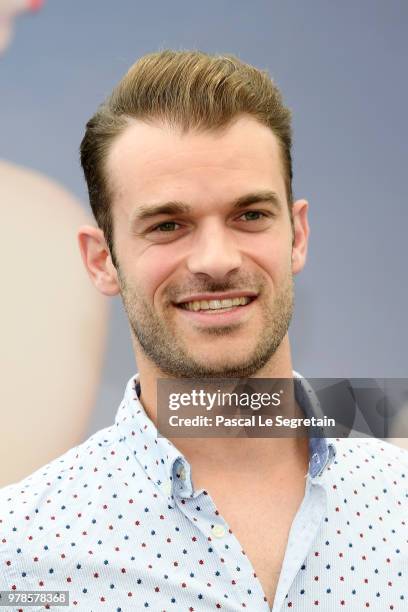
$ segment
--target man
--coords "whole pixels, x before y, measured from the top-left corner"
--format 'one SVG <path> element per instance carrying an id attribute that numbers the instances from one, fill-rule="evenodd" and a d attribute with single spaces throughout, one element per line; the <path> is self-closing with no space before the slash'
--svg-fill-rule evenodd
<path id="1" fill-rule="evenodd" d="M 407 453 L 384 442 L 291 438 L 205 439 L 179 438 L 172 440 L 157 436 L 157 381 L 161 378 L 294 378 L 294 400 L 304 412 L 317 411 L 316 399 L 306 381 L 292 369 L 288 330 L 293 308 L 293 278 L 305 265 L 309 232 L 306 200 L 292 200 L 291 139 L 290 115 L 269 75 L 230 57 L 213 57 L 203 53 L 167 51 L 143 57 L 133 66 L 87 125 L 80 155 L 98 227 L 83 226 L 78 234 L 81 254 L 92 281 L 104 295 L 121 294 L 128 318 L 139 373 L 129 381 L 115 423 L 20 484 L 4 490 L 1 503 L 2 583 L 6 589 L 70 590 L 70 604 L 81 610 L 222 610 L 347 609 L 402 610 L 406 604 L 407 539 L 405 490 Z"/>

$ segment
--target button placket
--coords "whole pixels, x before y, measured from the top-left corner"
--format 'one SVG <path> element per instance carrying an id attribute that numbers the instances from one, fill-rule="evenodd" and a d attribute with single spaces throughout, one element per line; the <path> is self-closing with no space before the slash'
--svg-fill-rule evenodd
<path id="1" fill-rule="evenodd" d="M 227 601 L 234 602 L 241 608 L 244 602 L 248 610 L 257 610 L 257 612 L 271 612 L 268 604 L 264 599 L 264 593 L 260 581 L 254 577 L 255 570 L 247 556 L 242 552 L 243 548 L 238 540 L 230 530 L 228 524 L 218 512 L 212 499 L 207 492 L 202 491 L 197 495 L 181 501 L 179 507 L 187 518 L 197 527 L 206 539 L 209 548 L 212 548 L 218 557 L 227 577 L 226 590 L 230 596 Z M 249 588 L 252 594 L 248 594 Z M 198 506 L 200 510 L 196 511 Z"/>

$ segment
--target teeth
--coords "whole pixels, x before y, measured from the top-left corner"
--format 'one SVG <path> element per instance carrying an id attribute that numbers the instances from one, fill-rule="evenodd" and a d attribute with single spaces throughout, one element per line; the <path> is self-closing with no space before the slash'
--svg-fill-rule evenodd
<path id="1" fill-rule="evenodd" d="M 248 297 L 241 297 L 237 298 L 218 300 L 212 300 L 208 301 L 206 300 L 186 302 L 181 305 L 184 308 L 192 311 L 207 310 L 214 310 L 225 309 L 230 308 L 236 306 L 243 306 L 249 303 L 252 300 Z"/>

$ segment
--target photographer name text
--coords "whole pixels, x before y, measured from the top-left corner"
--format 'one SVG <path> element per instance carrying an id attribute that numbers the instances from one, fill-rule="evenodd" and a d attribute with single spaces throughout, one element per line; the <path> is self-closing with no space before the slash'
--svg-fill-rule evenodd
<path id="1" fill-rule="evenodd" d="M 214 417 L 199 415 L 192 417 L 181 417 L 172 414 L 169 418 L 169 425 L 173 427 L 190 427 L 192 428 L 201 427 L 287 427 L 293 429 L 304 427 L 335 427 L 335 419 L 329 418 L 325 416 L 321 418 L 316 417 L 304 418 L 289 418 L 279 415 L 273 418 L 258 414 L 254 414 L 246 417 L 227 417 L 222 415 L 218 415 Z"/>

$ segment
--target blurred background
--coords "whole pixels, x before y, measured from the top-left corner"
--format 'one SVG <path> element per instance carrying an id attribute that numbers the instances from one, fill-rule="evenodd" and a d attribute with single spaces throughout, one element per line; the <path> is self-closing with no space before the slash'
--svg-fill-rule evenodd
<path id="1" fill-rule="evenodd" d="M 310 200 L 310 247 L 307 268 L 296 279 L 296 310 L 290 333 L 294 368 L 308 377 L 408 377 L 406 350 L 408 342 L 407 307 L 408 303 L 407 248 L 408 211 L 404 185 L 408 145 L 408 86 L 406 76 L 408 5 L 404 0 L 316 1 L 210 0 L 200 3 L 184 1 L 86 0 L 74 3 L 67 0 L 0 0 L 0 197 L 2 225 L 2 385 L 0 410 L 2 437 L 0 485 L 22 477 L 103 427 L 112 423 L 128 379 L 136 371 L 127 323 L 120 299 L 97 295 L 83 269 L 76 241 L 76 228 L 91 215 L 77 151 L 88 119 L 133 62 L 143 54 L 165 48 L 199 49 L 213 53 L 231 53 L 269 72 L 280 87 L 294 116 L 294 194 Z"/>

